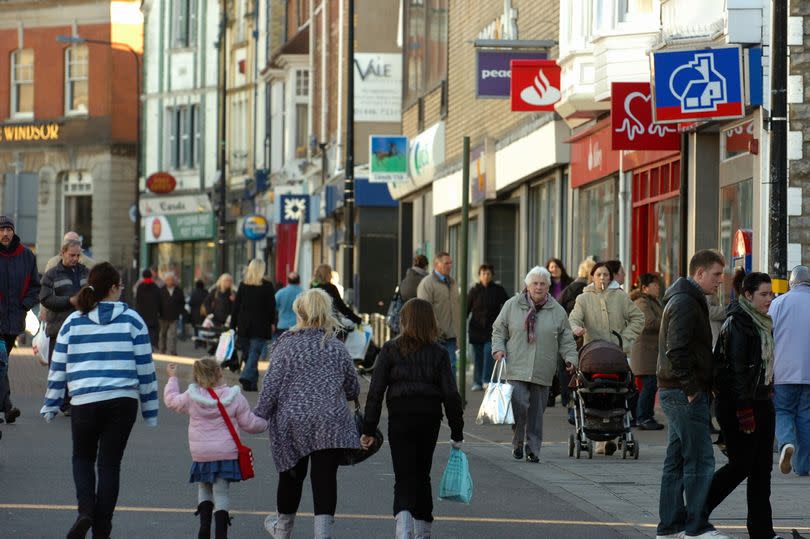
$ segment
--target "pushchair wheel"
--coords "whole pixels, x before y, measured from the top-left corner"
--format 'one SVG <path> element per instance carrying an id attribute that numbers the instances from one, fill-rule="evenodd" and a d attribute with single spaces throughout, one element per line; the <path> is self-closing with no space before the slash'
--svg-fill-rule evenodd
<path id="1" fill-rule="evenodd" d="M 622 451 L 622 458 L 623 460 L 627 459 L 628 452 L 628 444 L 624 444 Z"/>
<path id="2" fill-rule="evenodd" d="M 638 460 L 639 456 L 639 445 L 637 441 L 634 443 L 633 452 L 633 456 L 634 460 Z"/>
<path id="3" fill-rule="evenodd" d="M 575 445 L 575 456 L 576 460 L 581 458 L 582 447 L 582 443 L 578 441 L 577 441 Z"/>
<path id="4" fill-rule="evenodd" d="M 594 442 L 588 439 L 587 444 L 588 459 L 593 459 L 594 449 Z"/>
<path id="5" fill-rule="evenodd" d="M 574 456 L 575 444 L 575 439 L 574 434 L 569 435 L 568 446 L 568 454 L 569 458 Z"/>

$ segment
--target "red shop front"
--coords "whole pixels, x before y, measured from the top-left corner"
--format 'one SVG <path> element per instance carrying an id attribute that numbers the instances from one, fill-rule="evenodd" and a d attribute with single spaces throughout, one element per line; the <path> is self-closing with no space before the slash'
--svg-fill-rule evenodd
<path id="1" fill-rule="evenodd" d="M 660 274 L 663 286 L 668 286 L 679 276 L 680 260 L 680 163 L 680 152 L 644 151 L 624 151 L 623 164 L 628 173 L 632 173 L 632 215 L 631 268 L 632 282 L 636 283 L 641 274 L 651 272 Z"/>

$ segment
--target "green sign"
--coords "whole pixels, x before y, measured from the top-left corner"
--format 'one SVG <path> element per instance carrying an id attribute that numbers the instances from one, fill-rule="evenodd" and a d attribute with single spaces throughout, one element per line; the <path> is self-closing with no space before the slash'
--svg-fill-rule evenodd
<path id="1" fill-rule="evenodd" d="M 142 218 L 145 230 L 146 243 L 158 243 L 210 239 L 214 237 L 214 216 L 212 212 L 201 212 L 188 214 L 166 215 L 159 215 Z"/>

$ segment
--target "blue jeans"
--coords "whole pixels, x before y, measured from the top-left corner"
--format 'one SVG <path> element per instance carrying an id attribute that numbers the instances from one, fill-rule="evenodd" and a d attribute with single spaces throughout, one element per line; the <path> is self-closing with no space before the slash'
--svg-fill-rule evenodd
<path id="1" fill-rule="evenodd" d="M 456 352 L 457 348 L 456 343 L 457 342 L 456 338 L 441 340 L 439 344 L 446 349 L 450 357 L 451 368 L 454 380 L 457 380 L 456 375 Z"/>
<path id="2" fill-rule="evenodd" d="M 793 444 L 795 448 L 792 463 L 794 472 L 800 475 L 808 475 L 810 471 L 810 384 L 781 384 L 774 386 L 774 403 L 776 411 L 776 436 L 780 450 L 786 444 Z"/>
<path id="3" fill-rule="evenodd" d="M 492 373 L 493 363 L 491 352 L 491 341 L 482 344 L 476 343 L 472 344 L 474 352 L 474 366 L 473 383 L 480 386 L 490 381 Z"/>
<path id="4" fill-rule="evenodd" d="M 8 378 L 8 367 L 9 357 L 6 351 L 4 343 L 0 342 L 0 412 L 8 412 L 11 407 L 10 400 L 7 405 L 6 401 L 10 392 L 10 386 Z"/>
<path id="5" fill-rule="evenodd" d="M 267 341 L 260 338 L 250 338 L 244 340 L 242 346 L 243 351 L 247 352 L 245 363 L 240 379 L 255 383 L 258 383 L 258 362 Z"/>
<path id="6" fill-rule="evenodd" d="M 639 424 L 647 420 L 654 419 L 654 414 L 655 398 L 657 390 L 657 375 L 641 375 L 637 377 L 641 380 L 642 386 L 638 398 L 636 416 L 637 421 Z"/>
<path id="7" fill-rule="evenodd" d="M 688 535 L 699 535 L 713 529 L 705 513 L 705 507 L 714 472 L 715 461 L 711 436 L 708 400 L 707 395 L 701 392 L 693 402 L 689 403 L 686 395 L 681 389 L 660 389 L 661 404 L 668 421 L 668 445 L 663 469 L 659 503 L 660 521 L 657 528 L 657 535 L 674 534 L 683 531 Z"/>

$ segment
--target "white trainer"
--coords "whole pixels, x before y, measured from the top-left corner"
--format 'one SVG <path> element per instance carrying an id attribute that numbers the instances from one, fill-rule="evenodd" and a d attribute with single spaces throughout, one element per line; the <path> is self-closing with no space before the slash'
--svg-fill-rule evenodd
<path id="1" fill-rule="evenodd" d="M 724 533 L 717 530 L 711 530 L 696 536 L 687 535 L 683 536 L 688 539 L 693 539 L 691 538 L 700 539 L 733 539 L 733 536 Z"/>
<path id="2" fill-rule="evenodd" d="M 788 474 L 792 471 L 792 466 L 791 461 L 795 448 L 793 444 L 785 444 L 782 448 L 780 454 L 779 463 L 779 467 L 780 471 L 784 474 Z"/>
<path id="3" fill-rule="evenodd" d="M 656 535 L 656 539 L 684 539 L 685 535 L 685 532 L 681 531 L 676 533 L 664 535 Z"/>

